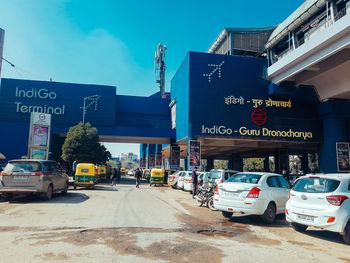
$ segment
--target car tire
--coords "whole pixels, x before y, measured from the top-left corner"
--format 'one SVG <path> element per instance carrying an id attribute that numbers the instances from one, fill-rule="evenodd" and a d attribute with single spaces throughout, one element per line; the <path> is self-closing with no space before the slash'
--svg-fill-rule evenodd
<path id="1" fill-rule="evenodd" d="M 292 228 L 296 231 L 299 232 L 305 232 L 308 227 L 308 226 L 296 223 L 291 223 Z"/>
<path id="2" fill-rule="evenodd" d="M 69 186 L 68 182 L 66 182 L 65 186 L 62 192 L 62 194 L 65 194 L 63 195 L 67 194 Z"/>
<path id="3" fill-rule="evenodd" d="M 344 230 L 344 233 L 343 238 L 345 243 L 349 245 L 350 245 L 350 220 L 349 220 Z"/>
<path id="4" fill-rule="evenodd" d="M 74 184 L 74 190 L 78 189 L 77 188 L 76 184 L 75 186 Z"/>
<path id="5" fill-rule="evenodd" d="M 45 200 L 51 200 L 53 195 L 53 186 L 50 184 L 48 188 L 46 193 L 44 195 Z"/>
<path id="6" fill-rule="evenodd" d="M 264 213 L 261 217 L 264 222 L 270 224 L 271 224 L 275 221 L 276 213 L 276 207 L 274 203 L 270 202 L 267 208 Z"/>
<path id="7" fill-rule="evenodd" d="M 177 183 L 175 183 L 172 187 L 173 189 L 177 189 Z"/>
<path id="8" fill-rule="evenodd" d="M 222 211 L 222 215 L 226 218 L 230 218 L 229 219 L 232 217 L 233 213 L 233 212 Z"/>

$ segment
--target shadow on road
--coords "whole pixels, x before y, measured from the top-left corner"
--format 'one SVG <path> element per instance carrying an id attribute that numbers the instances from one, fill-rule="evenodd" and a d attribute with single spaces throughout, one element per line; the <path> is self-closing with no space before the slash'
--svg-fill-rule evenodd
<path id="1" fill-rule="evenodd" d="M 345 243 L 342 237 L 339 233 L 327 231 L 325 230 L 317 230 L 311 229 L 313 230 L 306 230 L 306 231 L 301 234 L 303 234 L 316 238 L 322 239 L 328 241 L 329 241 L 340 244 L 345 244 Z"/>
<path id="2" fill-rule="evenodd" d="M 259 216 L 253 215 L 247 215 L 237 216 L 233 216 L 229 221 L 233 223 L 247 224 L 252 225 L 266 227 L 270 227 L 289 228 L 290 226 L 290 224 L 286 221 L 285 216 L 284 214 L 281 214 L 277 215 L 274 223 L 270 224 L 265 223 Z"/>
<path id="3" fill-rule="evenodd" d="M 59 203 L 72 204 L 76 204 L 81 203 L 87 201 L 90 197 L 87 195 L 83 193 L 68 192 L 67 194 L 54 194 L 51 200 L 45 200 L 39 196 L 33 195 L 22 195 L 14 196 L 12 200 L 9 201 L 9 203 L 18 203 L 22 204 L 33 203 Z"/>

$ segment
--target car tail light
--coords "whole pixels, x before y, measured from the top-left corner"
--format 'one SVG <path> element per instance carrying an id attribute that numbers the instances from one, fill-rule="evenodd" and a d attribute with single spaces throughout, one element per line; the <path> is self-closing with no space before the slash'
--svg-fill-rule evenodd
<path id="1" fill-rule="evenodd" d="M 326 198 L 328 202 L 332 205 L 337 206 L 341 206 L 343 202 L 347 199 L 349 198 L 346 196 L 339 195 L 335 195 L 333 196 L 327 196 Z"/>
<path id="2" fill-rule="evenodd" d="M 247 198 L 258 198 L 259 196 L 259 194 L 261 190 L 259 188 L 255 187 L 256 188 L 252 188 L 246 197 Z"/>
<path id="3" fill-rule="evenodd" d="M 189 183 L 193 183 L 193 179 L 190 179 Z"/>
<path id="4" fill-rule="evenodd" d="M 30 175 L 33 176 L 40 176 L 44 174 L 41 172 L 31 172 Z"/>
<path id="5" fill-rule="evenodd" d="M 329 217 L 327 221 L 327 223 L 333 223 L 335 221 L 335 217 Z"/>
<path id="6" fill-rule="evenodd" d="M 220 183 L 223 183 L 223 179 L 222 180 L 221 178 Z"/>
<path id="7" fill-rule="evenodd" d="M 0 175 L 3 176 L 11 176 L 12 174 L 12 172 L 6 172 L 2 171 Z"/>
<path id="8" fill-rule="evenodd" d="M 175 176 L 173 176 L 172 175 L 171 180 L 174 180 L 175 178 Z"/>
<path id="9" fill-rule="evenodd" d="M 286 214 L 289 215 L 289 213 L 287 209 L 286 210 Z"/>
<path id="10" fill-rule="evenodd" d="M 219 195 L 218 186 L 216 186 L 215 191 L 214 195 L 215 193 L 215 195 Z"/>

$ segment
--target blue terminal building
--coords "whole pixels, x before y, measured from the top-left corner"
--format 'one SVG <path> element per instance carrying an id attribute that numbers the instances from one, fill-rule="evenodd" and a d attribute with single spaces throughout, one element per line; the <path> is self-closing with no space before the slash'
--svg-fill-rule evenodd
<path id="1" fill-rule="evenodd" d="M 350 75 L 345 73 L 350 72 L 350 0 L 311 0 L 306 2 L 278 26 L 265 28 L 224 28 L 207 52 L 188 52 L 171 81 L 171 92 L 164 97 L 157 93 L 149 97 L 117 95 L 117 87 L 27 80 L 2 79 L 0 90 L 0 152 L 6 156 L 5 161 L 27 155 L 30 111 L 52 113 L 51 150 L 55 159 L 60 159 L 62 145 L 69 128 L 82 120 L 83 99 L 94 94 L 100 96 L 95 106 L 89 108 L 86 115 L 86 121 L 97 127 L 102 141 L 107 142 L 125 142 L 140 143 L 140 156 L 148 166 L 152 155 L 161 151 L 164 166 L 168 167 L 171 145 L 179 146 L 185 169 L 188 169 L 188 146 L 190 140 L 201 141 L 201 158 L 206 160 L 206 169 L 214 168 L 214 160 L 228 160 L 228 169 L 243 170 L 243 159 L 255 157 L 265 158 L 265 171 L 271 170 L 269 159 L 274 158 L 274 172 L 290 169 L 289 156 L 300 156 L 302 173 L 310 173 L 310 160 L 317 161 L 322 172 L 344 172 L 349 170 L 350 117 Z"/>

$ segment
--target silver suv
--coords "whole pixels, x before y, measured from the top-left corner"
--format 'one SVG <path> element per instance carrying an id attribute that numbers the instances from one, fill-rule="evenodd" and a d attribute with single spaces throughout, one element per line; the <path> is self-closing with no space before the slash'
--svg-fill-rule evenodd
<path id="1" fill-rule="evenodd" d="M 226 182 L 229 178 L 238 173 L 239 171 L 230 170 L 220 169 L 212 169 L 210 172 L 209 177 L 209 181 L 210 183 L 214 183 L 218 185 L 220 183 Z"/>
<path id="2" fill-rule="evenodd" d="M 43 196 L 45 199 L 50 200 L 54 192 L 58 192 L 67 193 L 69 182 L 69 177 L 64 173 L 59 165 L 54 161 L 23 159 L 20 160 L 13 160 L 8 162 L 8 163 L 0 175 L 0 192 L 4 198 L 8 200 L 17 194 L 37 194 Z"/>

